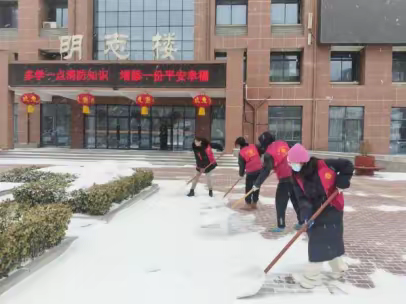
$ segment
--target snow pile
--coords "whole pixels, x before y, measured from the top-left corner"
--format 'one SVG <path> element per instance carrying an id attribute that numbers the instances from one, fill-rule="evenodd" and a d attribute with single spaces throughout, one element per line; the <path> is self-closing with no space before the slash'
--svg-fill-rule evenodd
<path id="1" fill-rule="evenodd" d="M 373 209 L 386 212 L 391 212 L 406 211 L 406 206 L 400 206 L 386 205 L 383 205 L 379 206 L 373 206 L 369 208 Z"/>
<path id="2" fill-rule="evenodd" d="M 344 206 L 344 211 L 347 212 L 355 212 L 356 210 L 356 209 L 350 206 Z"/>
<path id="3" fill-rule="evenodd" d="M 11 190 L 17 187 L 22 185 L 22 183 L 15 183 L 1 182 L 0 185 L 0 192 Z"/>
<path id="4" fill-rule="evenodd" d="M 78 177 L 72 184 L 68 189 L 68 191 L 76 190 L 82 188 L 88 188 L 95 184 L 104 184 L 109 182 L 120 177 L 132 175 L 134 173 L 133 168 L 125 164 L 113 161 L 103 161 L 96 163 L 92 163 L 80 166 L 76 165 L 66 166 L 56 166 L 44 168 L 39 170 L 56 173 L 69 173 L 77 176 Z"/>
<path id="5" fill-rule="evenodd" d="M 388 181 L 406 181 L 406 173 L 400 172 L 376 172 L 374 177 L 371 177 L 371 179 L 376 179 Z"/>

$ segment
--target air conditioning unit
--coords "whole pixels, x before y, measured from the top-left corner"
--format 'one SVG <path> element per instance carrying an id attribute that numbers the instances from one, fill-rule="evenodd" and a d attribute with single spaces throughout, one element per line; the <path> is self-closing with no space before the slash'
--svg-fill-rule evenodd
<path id="1" fill-rule="evenodd" d="M 56 22 L 43 22 L 43 28 L 46 29 L 56 29 L 58 27 Z"/>
<path id="2" fill-rule="evenodd" d="M 308 30 L 312 30 L 313 26 L 313 13 L 309 13 L 308 16 Z"/>

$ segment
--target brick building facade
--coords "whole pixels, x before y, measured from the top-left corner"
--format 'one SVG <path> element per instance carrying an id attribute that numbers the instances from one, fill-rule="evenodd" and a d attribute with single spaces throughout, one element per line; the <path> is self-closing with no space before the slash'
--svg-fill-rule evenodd
<path id="1" fill-rule="evenodd" d="M 180 45 L 175 63 L 211 63 L 226 62 L 226 88 L 187 89 L 151 88 L 146 91 L 156 97 L 156 106 L 172 107 L 171 112 L 181 111 L 185 118 L 176 134 L 184 144 L 175 143 L 174 119 L 168 120 L 172 149 L 186 149 L 194 133 L 225 143 L 227 150 L 231 151 L 236 137 L 243 135 L 253 142 L 261 132 L 270 129 L 278 137 L 291 143 L 298 142 L 313 150 L 348 152 L 358 152 L 361 140 L 369 140 L 374 154 L 404 153 L 406 149 L 406 69 L 405 48 L 399 43 L 354 44 L 350 43 L 327 44 L 320 41 L 319 34 L 323 25 L 320 20 L 320 1 L 312 0 L 174 0 L 145 2 L 138 0 L 73 0 L 61 1 L 68 27 L 44 28 L 44 22 L 50 21 L 48 0 L 18 0 L 17 27 L 0 26 L 0 73 L 5 76 L 0 79 L 1 148 L 10 148 L 27 143 L 27 118 L 25 106 L 20 104 L 13 113 L 13 108 L 26 87 L 9 87 L 8 72 L 11 63 L 61 63 L 50 56 L 59 53 L 59 35 L 83 35 L 82 60 L 72 59 L 75 63 L 118 62 L 104 56 L 100 37 L 113 31 L 129 34 L 128 50 L 130 55 L 128 63 L 140 63 L 151 64 L 151 33 L 158 31 L 176 32 Z M 134 127 L 143 131 L 133 136 L 131 107 L 127 109 L 129 122 L 123 120 L 129 129 L 121 129 L 123 145 L 116 144 L 114 124 L 121 118 L 115 114 L 111 116 L 112 125 L 105 130 L 107 139 L 93 140 L 89 134 L 99 134 L 97 122 L 94 130 L 87 125 L 93 123 L 90 117 L 85 118 L 74 97 L 82 88 L 71 88 L 63 95 L 64 88 L 40 88 L 36 90 L 45 102 L 30 117 L 30 143 L 41 146 L 54 145 L 65 145 L 75 148 L 160 148 L 153 144 L 163 117 L 158 111 L 149 118 L 148 123 Z M 60 143 L 46 135 L 45 125 L 54 123 L 55 118 L 45 118 L 46 107 L 54 103 L 68 104 L 70 114 Z M 97 105 L 128 105 L 140 90 L 121 92 L 116 89 L 105 87 L 106 95 L 99 87 L 95 92 Z M 213 97 L 214 105 L 203 117 L 190 113 L 193 96 L 202 92 Z M 12 1 L 0 1 L 0 5 L 9 5 Z M 148 128 L 145 139 L 140 134 Z M 183 20 L 180 24 L 177 16 Z"/>

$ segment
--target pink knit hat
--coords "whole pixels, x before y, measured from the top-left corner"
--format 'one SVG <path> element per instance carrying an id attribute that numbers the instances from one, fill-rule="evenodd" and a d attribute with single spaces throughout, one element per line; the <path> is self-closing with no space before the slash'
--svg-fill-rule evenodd
<path id="1" fill-rule="evenodd" d="M 306 163 L 310 160 L 310 156 L 307 150 L 300 144 L 296 144 L 289 150 L 288 155 L 288 161 L 292 163 Z"/>

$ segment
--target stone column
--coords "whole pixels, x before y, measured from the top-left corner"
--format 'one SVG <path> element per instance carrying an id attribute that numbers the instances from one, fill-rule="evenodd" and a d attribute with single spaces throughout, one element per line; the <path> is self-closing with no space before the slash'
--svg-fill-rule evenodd
<path id="1" fill-rule="evenodd" d="M 13 102 L 14 94 L 8 90 L 8 67 L 10 59 L 9 57 L 11 53 L 10 54 L 6 51 L 0 51 L 0 75 L 3 75 L 0 78 L 0 149 L 13 149 Z"/>
<path id="2" fill-rule="evenodd" d="M 242 49 L 227 50 L 227 74 L 226 101 L 226 127 L 225 125 L 226 133 L 226 145 L 225 152 L 230 153 L 233 151 L 236 138 L 243 135 L 243 97 L 243 58 L 244 50 Z"/>

